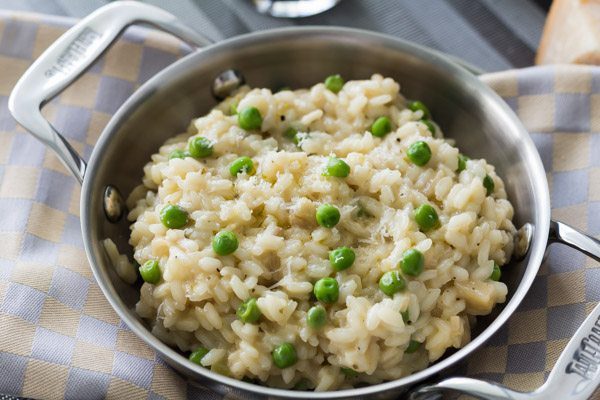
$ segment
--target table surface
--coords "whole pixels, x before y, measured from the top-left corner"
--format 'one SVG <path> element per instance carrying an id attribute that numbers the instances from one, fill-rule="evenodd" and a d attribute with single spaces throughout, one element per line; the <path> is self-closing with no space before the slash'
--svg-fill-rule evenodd
<path id="1" fill-rule="evenodd" d="M 254 9 L 251 0 L 142 0 L 172 12 L 191 27 L 217 40 L 257 30 L 296 25 L 334 25 L 347 26 L 378 31 L 422 44 L 459 57 L 487 72 L 532 65 L 541 35 L 549 0 L 421 0 L 417 1 L 395 0 L 344 0 L 335 8 L 317 16 L 297 20 L 278 19 L 258 14 Z M 111 1 L 107 0 L 0 0 L 0 9 L 34 12 L 80 18 Z"/>

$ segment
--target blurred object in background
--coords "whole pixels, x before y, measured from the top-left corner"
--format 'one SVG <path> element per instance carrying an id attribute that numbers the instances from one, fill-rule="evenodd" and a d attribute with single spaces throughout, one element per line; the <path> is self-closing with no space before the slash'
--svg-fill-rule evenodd
<path id="1" fill-rule="evenodd" d="M 529 66 L 533 65 L 546 17 L 546 12 L 551 0 L 342 0 L 334 7 L 316 15 L 299 18 L 275 18 L 268 14 L 262 14 L 257 11 L 256 2 L 269 3 L 276 0 L 141 0 L 146 3 L 160 7 L 174 14 L 186 24 L 216 41 L 254 31 L 291 26 L 310 25 L 343 26 L 376 31 L 407 40 L 457 57 L 488 72 Z M 112 0 L 0 0 L 0 10 L 17 10 L 81 18 Z M 313 0 L 326 5 L 335 0 Z"/>
<path id="2" fill-rule="evenodd" d="M 340 0 L 253 0 L 257 10 L 261 13 L 270 15 L 279 18 L 302 18 L 319 14 L 335 6 Z"/>
<path id="3" fill-rule="evenodd" d="M 536 58 L 536 64 L 587 64 L 600 65 L 600 0 L 554 0 L 547 19 Z"/>

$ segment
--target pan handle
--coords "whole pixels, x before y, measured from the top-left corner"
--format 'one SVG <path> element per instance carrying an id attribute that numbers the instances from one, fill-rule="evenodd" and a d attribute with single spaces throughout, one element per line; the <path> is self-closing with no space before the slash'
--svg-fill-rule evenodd
<path id="1" fill-rule="evenodd" d="M 71 84 L 80 75 L 106 50 L 127 26 L 136 23 L 147 23 L 176 36 L 195 47 L 200 47 L 210 44 L 210 40 L 183 25 L 171 14 L 157 7 L 134 1 L 119 1 L 102 7 L 83 19 L 65 33 L 44 52 L 29 68 L 16 84 L 10 96 L 8 106 L 14 118 L 31 133 L 54 151 L 65 165 L 82 184 L 86 168 L 86 162 L 66 140 L 41 114 L 41 107 Z"/>
<path id="2" fill-rule="evenodd" d="M 469 378 L 458 377 L 446 379 L 434 384 L 419 387 L 411 393 L 411 399 L 426 399 L 431 395 L 448 390 L 464 393 L 484 400 L 540 400 L 544 399 L 587 400 L 600 384 L 600 304 L 598 304 L 588 316 L 564 349 L 545 383 L 532 393 L 524 393 L 511 390 L 497 383 Z M 572 247 L 600 262 L 600 241 L 566 224 L 556 221 L 551 221 L 548 240 L 549 244 L 561 243 Z"/>
<path id="3" fill-rule="evenodd" d="M 555 243 L 562 243 L 580 251 L 592 258 L 600 262 L 600 240 L 599 240 L 576 229 L 562 222 L 552 220 L 550 223 L 549 242 L 550 244 Z"/>

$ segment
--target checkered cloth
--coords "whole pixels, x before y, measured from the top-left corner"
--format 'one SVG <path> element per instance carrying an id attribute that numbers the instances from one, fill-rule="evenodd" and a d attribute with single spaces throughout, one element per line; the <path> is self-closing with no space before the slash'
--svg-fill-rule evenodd
<path id="1" fill-rule="evenodd" d="M 7 98 L 16 81 L 35 58 L 67 28 L 61 20 L 22 15 L 0 15 L 0 210 L 0 393 L 37 398 L 169 398 L 222 399 L 218 395 L 186 383 L 120 321 L 94 281 L 84 252 L 79 223 L 79 186 L 53 154 L 15 123 L 7 109 Z M 488 75 L 483 77 L 510 105 L 529 129 L 543 160 L 551 190 L 554 217 L 595 235 L 600 233 L 600 69 L 581 67 L 531 68 Z M 506 326 L 482 349 L 469 359 L 465 372 L 470 376 L 491 379 L 521 390 L 531 390 L 541 385 L 567 341 L 600 297 L 600 266 L 578 252 L 562 246 L 554 246 L 523 305 Z M 44 113 L 58 130 L 66 135 L 75 148 L 87 157 L 111 115 L 139 84 L 186 52 L 177 41 L 151 30 L 132 29 L 93 67 L 73 85 L 45 108 Z"/>

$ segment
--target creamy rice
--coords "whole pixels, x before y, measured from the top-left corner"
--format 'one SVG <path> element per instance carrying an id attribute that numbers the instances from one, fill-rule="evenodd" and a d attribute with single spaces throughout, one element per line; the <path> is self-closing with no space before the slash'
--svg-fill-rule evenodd
<path id="1" fill-rule="evenodd" d="M 469 341 L 474 316 L 488 314 L 496 304 L 506 301 L 507 285 L 490 279 L 494 264 L 502 265 L 509 261 L 513 248 L 512 204 L 507 200 L 503 182 L 484 159 L 470 159 L 463 171 L 457 174 L 459 150 L 437 128 L 434 136 L 421 121 L 422 112 L 408 110 L 397 81 L 376 74 L 369 80 L 347 82 L 337 95 L 320 83 L 307 90 L 271 92 L 267 89 L 242 89 L 204 116 L 192 121 L 188 132 L 168 140 L 144 168 L 143 184 L 134 190 L 128 201 L 135 261 L 158 260 L 163 278 L 155 285 L 144 282 L 136 312 L 149 321 L 155 336 L 187 353 L 202 345 L 211 350 L 202 360 L 203 366 L 236 378 L 251 378 L 270 386 L 292 388 L 302 381 L 318 391 L 348 388 L 357 382 L 375 383 L 409 375 L 441 357 L 449 347 L 460 348 Z M 389 298 L 379 290 L 378 282 L 383 273 L 397 268 L 403 253 L 413 247 L 425 254 L 425 270 L 416 277 L 406 276 L 407 288 Z M 322 277 L 335 277 L 340 289 L 338 302 L 325 305 L 329 321 L 318 331 L 307 326 L 307 310 L 319 302 L 312 296 L 313 284 Z M 167 159 L 171 150 L 186 149 L 189 137 L 204 136 L 213 142 L 215 154 L 205 159 Z M 263 116 L 261 132 L 242 130 L 229 110 L 233 103 L 240 110 L 253 105 Z M 168 229 L 161 223 L 159 213 L 166 204 L 176 204 L 188 210 L 191 222 L 182 229 Z M 232 255 L 218 256 L 211 247 L 212 237 L 223 228 L 235 232 L 240 245 Z M 414 209 L 425 202 L 434 206 L 442 226 L 423 234 L 414 219 Z M 353 247 L 357 258 L 351 268 L 335 273 L 330 265 L 327 252 L 341 246 Z M 281 370 L 272 363 L 271 350 L 285 341 L 294 344 L 299 362 Z M 315 208 L 326 202 L 339 207 L 341 220 L 333 229 L 321 227 L 315 221 Z M 256 297 L 262 316 L 258 324 L 244 324 L 236 317 L 237 306 L 250 297 Z M 433 157 L 423 168 L 415 165 L 406 158 L 407 148 L 418 139 L 428 143 Z M 331 154 L 344 159 L 352 171 L 347 178 L 323 177 L 323 168 Z M 228 169 L 231 162 L 241 155 L 252 157 L 257 174 L 232 177 Z M 387 115 L 392 122 L 392 132 L 379 139 L 368 131 L 375 118 Z M 290 125 L 300 130 L 298 146 L 282 134 Z M 496 188 L 488 197 L 481 180 L 489 174 Z M 405 353 L 411 339 L 423 343 L 415 353 Z M 129 281 L 131 277 L 113 248 L 113 257 Z M 354 369 L 358 374 L 345 375 L 340 367 Z"/>

